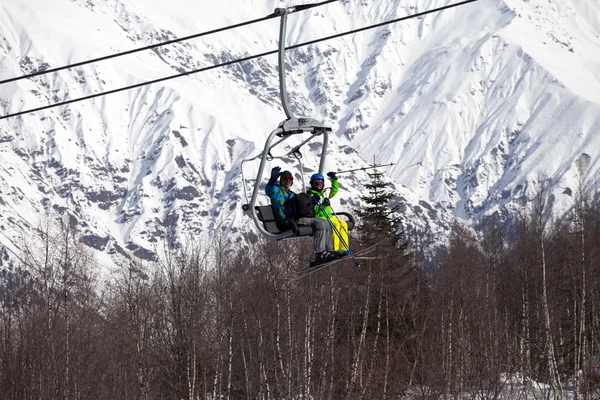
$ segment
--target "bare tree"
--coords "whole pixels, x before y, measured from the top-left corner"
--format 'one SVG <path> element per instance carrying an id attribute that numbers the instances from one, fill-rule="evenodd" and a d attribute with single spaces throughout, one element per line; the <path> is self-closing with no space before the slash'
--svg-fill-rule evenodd
<path id="1" fill-rule="evenodd" d="M 538 240 L 539 261 L 542 275 L 541 279 L 542 295 L 541 304 L 543 313 L 546 360 L 548 364 L 550 382 L 553 388 L 562 398 L 562 388 L 555 354 L 554 341 L 552 336 L 551 319 L 549 308 L 548 293 L 547 261 L 546 256 L 546 234 L 547 226 L 551 213 L 551 204 L 548 203 L 550 199 L 547 186 L 547 179 L 543 177 L 538 177 L 539 187 L 533 201 L 533 222 Z"/>
<path id="2" fill-rule="evenodd" d="M 578 333 L 575 341 L 574 368 L 575 378 L 574 393 L 575 399 L 578 399 L 580 388 L 580 377 L 586 375 L 586 367 L 585 358 L 587 346 L 587 335 L 586 318 L 587 308 L 586 299 L 587 295 L 586 288 L 587 284 L 586 271 L 587 258 L 586 247 L 586 232 L 585 213 L 587 209 L 587 197 L 584 178 L 591 160 L 589 155 L 583 153 L 576 161 L 578 172 L 578 185 L 576 193 L 575 215 L 576 219 L 576 228 L 579 232 L 580 248 L 580 260 L 579 264 L 580 272 L 580 280 L 579 295 L 575 297 L 575 312 L 573 313 L 576 319 L 575 323 Z"/>

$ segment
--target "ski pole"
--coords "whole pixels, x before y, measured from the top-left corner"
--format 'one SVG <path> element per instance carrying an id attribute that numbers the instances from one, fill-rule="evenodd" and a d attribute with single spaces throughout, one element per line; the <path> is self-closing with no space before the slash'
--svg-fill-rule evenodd
<path id="1" fill-rule="evenodd" d="M 367 167 L 342 171 L 335 172 L 336 175 L 352 172 L 370 169 L 373 169 L 379 167 L 391 166 L 395 164 L 394 163 L 390 163 L 388 164 L 375 164 Z"/>

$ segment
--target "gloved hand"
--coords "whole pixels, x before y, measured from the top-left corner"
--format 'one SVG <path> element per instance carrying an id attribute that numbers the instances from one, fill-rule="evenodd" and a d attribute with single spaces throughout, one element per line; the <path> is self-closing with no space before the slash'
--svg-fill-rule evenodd
<path id="1" fill-rule="evenodd" d="M 271 170 L 271 175 L 270 180 L 277 180 L 280 175 L 281 171 L 281 168 L 277 166 Z"/>
<path id="2" fill-rule="evenodd" d="M 339 179 L 338 178 L 335 173 L 336 172 L 328 172 L 327 175 L 330 179 L 335 180 Z"/>
<path id="3" fill-rule="evenodd" d="M 331 203 L 330 202 L 329 198 L 325 198 L 322 202 L 323 205 L 326 206 L 330 206 Z"/>

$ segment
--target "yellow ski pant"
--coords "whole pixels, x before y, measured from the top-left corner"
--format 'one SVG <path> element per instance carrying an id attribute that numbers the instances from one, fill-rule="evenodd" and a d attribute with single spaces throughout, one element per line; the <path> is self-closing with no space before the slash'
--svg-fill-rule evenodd
<path id="1" fill-rule="evenodd" d="M 334 230 L 332 227 L 333 245 L 334 250 L 347 250 L 349 249 L 345 246 L 349 246 L 348 237 L 348 229 L 346 221 L 339 219 L 335 217 L 329 217 L 335 228 Z"/>

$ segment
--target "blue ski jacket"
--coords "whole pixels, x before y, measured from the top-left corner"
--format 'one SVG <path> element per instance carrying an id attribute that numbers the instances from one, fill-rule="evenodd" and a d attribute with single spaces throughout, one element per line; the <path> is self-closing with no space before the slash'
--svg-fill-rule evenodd
<path id="1" fill-rule="evenodd" d="M 281 185 L 272 183 L 268 182 L 265 188 L 265 192 L 270 199 L 275 218 L 280 219 L 294 219 L 294 205 L 292 200 L 295 195 L 292 191 L 280 186 Z"/>

